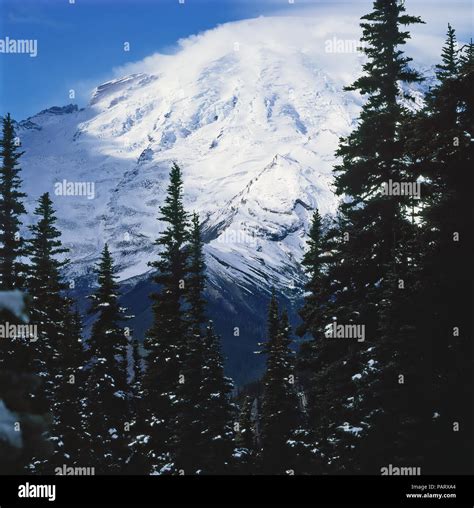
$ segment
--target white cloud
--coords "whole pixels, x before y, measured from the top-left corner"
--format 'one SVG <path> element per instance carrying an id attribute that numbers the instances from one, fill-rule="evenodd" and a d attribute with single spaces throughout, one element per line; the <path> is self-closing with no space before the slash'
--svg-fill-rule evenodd
<path id="1" fill-rule="evenodd" d="M 334 38 L 341 40 L 358 40 L 361 33 L 359 23 L 360 17 L 371 10 L 372 1 L 368 0 L 352 1 L 319 2 L 298 0 L 282 9 L 274 9 L 282 3 L 268 0 L 269 16 L 228 23 L 181 40 L 166 53 L 156 53 L 145 58 L 113 69 L 109 78 L 119 78 L 130 74 L 143 72 L 153 74 L 163 73 L 181 75 L 177 67 L 185 66 L 191 75 L 200 68 L 203 60 L 209 61 L 222 57 L 223 49 L 232 54 L 238 42 L 239 59 L 246 58 L 254 67 L 259 57 L 254 48 L 263 46 L 269 50 L 274 49 L 291 59 L 295 48 L 312 56 L 317 55 L 321 68 L 330 68 L 332 75 L 339 79 L 342 85 L 350 82 L 361 63 L 361 55 L 325 53 L 326 42 Z M 406 53 L 413 58 L 415 65 L 423 67 L 438 63 L 448 21 L 457 29 L 461 43 L 467 42 L 469 36 L 471 3 L 463 0 L 446 3 L 423 0 L 406 1 L 407 13 L 420 16 L 427 24 L 410 26 L 412 37 L 406 46 Z M 80 86 L 83 90 L 89 82 L 85 82 Z"/>

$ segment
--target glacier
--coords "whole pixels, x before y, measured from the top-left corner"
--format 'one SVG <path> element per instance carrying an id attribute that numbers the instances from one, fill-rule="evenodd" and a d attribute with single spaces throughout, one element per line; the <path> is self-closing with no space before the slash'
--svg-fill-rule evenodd
<path id="1" fill-rule="evenodd" d="M 71 260 L 68 278 L 93 284 L 91 271 L 106 241 L 119 267 L 119 278 L 135 300 L 141 290 L 143 300 L 151 273 L 148 262 L 156 258 L 154 242 L 162 226 L 157 219 L 166 191 L 171 163 L 176 161 L 183 170 L 186 209 L 198 212 L 203 223 L 209 292 L 220 303 L 222 312 L 232 311 L 243 320 L 247 311 L 262 320 L 264 296 L 250 304 L 252 295 L 266 295 L 273 286 L 293 303 L 301 298 L 304 276 L 300 266 L 312 214 L 317 207 L 322 215 L 334 214 L 338 202 L 332 188 L 332 172 L 338 140 L 353 129 L 363 100 L 357 93 L 342 91 L 361 72 L 362 53 L 328 53 L 326 41 L 335 36 L 353 38 L 353 26 L 344 25 L 340 16 L 333 23 L 298 17 L 265 17 L 229 23 L 180 41 L 172 54 L 157 54 L 116 71 L 119 75 L 95 88 L 85 108 L 75 105 L 55 106 L 17 123 L 17 133 L 25 153 L 21 160 L 28 209 L 31 213 L 40 194 L 49 191 L 57 209 L 58 223 Z M 94 183 L 94 198 L 53 194 L 56 182 Z M 247 351 L 254 350 L 255 339 L 251 339 Z M 264 332 L 254 325 L 255 336 Z M 24 226 L 34 219 L 30 212 Z"/>

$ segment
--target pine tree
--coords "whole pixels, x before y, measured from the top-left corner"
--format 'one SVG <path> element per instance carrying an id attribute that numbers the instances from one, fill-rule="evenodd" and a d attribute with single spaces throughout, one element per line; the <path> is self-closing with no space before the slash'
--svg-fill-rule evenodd
<path id="1" fill-rule="evenodd" d="M 143 386 L 143 375 L 142 358 L 139 347 L 139 343 L 137 339 L 132 339 L 132 347 L 133 369 L 133 380 L 132 382 L 133 392 L 135 399 L 139 399 L 142 395 Z"/>
<path id="2" fill-rule="evenodd" d="M 204 310 L 205 304 L 203 293 L 205 284 L 204 269 L 204 263 L 199 218 L 195 213 L 192 218 L 189 238 L 185 297 L 187 305 L 186 314 L 186 323 L 187 327 L 185 349 L 183 355 L 181 374 L 177 394 L 177 414 L 175 426 L 176 430 L 175 442 L 174 446 L 176 467 L 186 474 L 195 474 L 201 470 L 201 460 L 207 444 L 201 435 L 205 432 L 204 420 L 206 416 L 204 412 L 205 396 L 203 392 L 203 367 L 205 355 L 203 330 L 205 321 Z"/>
<path id="3" fill-rule="evenodd" d="M 436 73 L 438 80 L 442 82 L 450 78 L 457 76 L 459 65 L 459 52 L 457 46 L 455 31 L 448 22 L 447 39 L 442 51 L 442 63 L 436 66 Z"/>
<path id="4" fill-rule="evenodd" d="M 24 287 L 24 278 L 25 266 L 21 259 L 24 254 L 24 241 L 20 236 L 21 215 L 26 213 L 22 200 L 27 195 L 20 191 L 22 183 L 20 176 L 19 160 L 22 154 L 15 136 L 13 121 L 8 113 L 2 120 L 2 138 L 0 142 L 0 157 L 2 157 L 2 163 L 0 171 L 0 289 L 7 290 Z"/>
<path id="5" fill-rule="evenodd" d="M 96 471 L 105 474 L 122 472 L 127 458 L 128 433 L 127 427 L 130 423 L 129 390 L 127 380 L 127 335 L 122 323 L 128 318 L 119 303 L 119 287 L 116 281 L 115 268 L 107 243 L 103 249 L 97 270 L 99 287 L 91 297 L 92 301 L 90 313 L 96 315 L 88 345 L 89 364 L 87 372 L 87 389 L 89 393 L 87 411 L 87 430 L 91 437 L 90 452 L 97 466 Z"/>
<path id="6" fill-rule="evenodd" d="M 325 288 L 324 281 L 324 263 L 326 259 L 324 248 L 322 225 L 322 219 L 317 209 L 313 214 L 307 245 L 307 249 L 303 257 L 302 265 L 308 276 L 308 280 L 305 286 L 306 293 L 304 304 L 300 311 L 302 323 L 296 333 L 302 336 L 309 332 L 314 336 L 320 324 L 323 313 L 323 309 L 327 296 L 322 294 Z"/>
<path id="7" fill-rule="evenodd" d="M 0 290 L 5 291 L 19 289 L 24 289 L 24 272 L 25 266 L 21 260 L 24 253 L 24 240 L 20 237 L 21 215 L 26 212 L 21 200 L 26 196 L 20 191 L 21 185 L 19 159 L 22 155 L 15 137 L 13 121 L 8 113 L 2 120 L 2 137 L 0 141 L 0 155 L 1 159 L 0 178 Z M 21 363 L 24 359 L 20 351 L 26 351 L 22 344 L 22 339 L 7 341 L 0 341 L 0 365 L 5 364 L 9 369 L 18 370 L 25 368 L 25 364 Z"/>
<path id="8" fill-rule="evenodd" d="M 235 419 L 236 409 L 235 405 L 230 402 L 230 396 L 233 389 L 233 381 L 224 375 L 223 359 L 221 354 L 219 336 L 215 333 L 212 321 L 209 321 L 207 326 L 204 346 L 205 352 L 204 362 L 202 367 L 204 375 L 202 383 L 202 390 L 200 398 L 203 402 L 203 454 L 201 460 L 201 470 L 203 474 L 227 474 L 231 472 L 232 455 L 234 447 L 234 438 L 233 423 Z"/>
<path id="9" fill-rule="evenodd" d="M 178 408 L 177 390 L 183 363 L 186 339 L 185 300 L 185 279 L 187 264 L 188 217 L 183 206 L 183 188 L 181 169 L 175 163 L 170 172 L 170 182 L 164 204 L 160 209 L 161 214 L 159 219 L 167 225 L 155 243 L 160 248 L 159 259 L 151 264 L 157 271 L 153 281 L 159 286 L 159 292 L 152 294 L 153 304 L 153 323 L 144 343 L 148 352 L 146 374 L 144 380 L 144 387 L 148 414 L 147 419 L 151 451 L 148 456 L 149 472 L 165 474 L 174 471 L 172 451 L 175 430 L 174 425 Z"/>
<path id="10" fill-rule="evenodd" d="M 57 218 L 48 192 L 39 197 L 37 208 L 34 213 L 39 218 L 36 224 L 29 227 L 33 237 L 28 241 L 28 251 L 31 261 L 27 283 L 29 293 L 32 299 L 31 319 L 33 323 L 37 325 L 39 332 L 38 340 L 34 343 L 33 369 L 44 381 L 43 402 L 50 410 L 55 397 L 55 378 L 59 360 L 58 355 L 59 344 L 66 339 L 65 319 L 68 313 L 68 303 L 64 294 L 67 287 L 61 273 L 68 261 L 60 258 L 69 251 L 61 245 L 61 233 L 56 227 Z"/>
<path id="11" fill-rule="evenodd" d="M 261 427 L 261 442 L 262 470 L 264 474 L 284 474 L 294 468 L 295 460 L 292 441 L 299 422 L 299 409 L 294 384 L 294 372 L 291 347 L 290 329 L 286 312 L 280 316 L 274 291 L 269 305 L 268 324 L 268 338 L 261 351 L 267 355 L 266 370 L 263 380 L 264 388 L 262 402 Z"/>
<path id="12" fill-rule="evenodd" d="M 221 474 L 229 472 L 233 443 L 233 434 L 231 424 L 233 409 L 229 400 L 232 384 L 230 380 L 225 378 L 219 348 L 219 340 L 210 323 L 205 331 L 205 301 L 203 295 L 205 284 L 205 265 L 201 235 L 201 227 L 198 215 L 193 214 L 189 239 L 185 297 L 187 302 L 186 317 L 187 330 L 185 351 L 182 366 L 182 376 L 178 388 L 178 396 L 175 444 L 176 467 L 186 474 Z"/>
<path id="13" fill-rule="evenodd" d="M 250 396 L 246 396 L 242 403 L 240 412 L 239 425 L 239 433 L 236 441 L 238 445 L 246 449 L 250 452 L 253 451 L 255 444 L 255 439 L 253 427 L 252 416 L 252 408 L 254 403 L 254 399 Z"/>
<path id="14" fill-rule="evenodd" d="M 126 467 L 125 471 L 129 474 L 143 475 L 148 473 L 148 466 L 147 462 L 146 451 L 149 447 L 149 435 L 147 435 L 146 414 L 146 399 L 144 398 L 143 377 L 143 361 L 138 340 L 130 336 L 132 350 L 133 372 L 133 378 L 131 382 L 131 392 L 132 396 L 131 407 L 131 431 L 134 437 L 129 444 L 129 455 L 126 463 Z"/>
<path id="15" fill-rule="evenodd" d="M 302 313 L 313 336 L 313 387 L 309 399 L 309 410 L 317 448 L 328 472 L 379 472 L 390 453 L 378 454 L 376 448 L 370 448 L 371 459 L 368 463 L 361 451 L 366 443 L 377 441 L 375 437 L 392 414 L 390 406 L 396 404 L 402 418 L 422 420 L 425 411 L 420 408 L 420 414 L 409 415 L 394 394 L 397 390 L 397 381 L 383 365 L 384 352 L 391 348 L 397 363 L 393 368 L 414 382 L 408 373 L 421 361 L 420 355 L 408 358 L 403 352 L 413 339 L 411 316 L 399 315 L 401 333 L 393 333 L 394 318 L 383 312 L 384 301 L 393 302 L 386 297 L 397 298 L 396 288 L 392 286 L 397 273 L 406 273 L 410 247 L 416 234 L 416 226 L 408 213 L 416 206 L 415 195 L 396 195 L 387 191 L 389 182 L 414 182 L 417 176 L 406 160 L 404 123 L 411 115 L 400 99 L 410 100 L 406 85 L 420 81 L 421 77 L 409 67 L 410 60 L 399 48 L 410 36 L 402 27 L 422 22 L 419 18 L 406 15 L 403 3 L 393 0 L 375 0 L 372 12 L 362 18 L 362 41 L 367 60 L 363 67 L 364 74 L 346 89 L 356 91 L 366 96 L 357 128 L 341 142 L 337 154 L 343 160 L 335 169 L 337 195 L 346 196 L 339 206 L 338 215 L 324 238 L 322 249 L 330 254 L 326 263 L 322 292 L 309 288 L 317 301 Z M 363 341 L 325 336 L 325 325 L 364 326 L 365 337 Z M 402 425 L 385 438 L 400 445 L 396 459 L 418 456 L 420 450 L 410 450 L 410 440 Z M 373 380 L 372 384 L 359 380 L 367 374 Z M 371 425 L 373 415 L 380 415 L 377 426 Z M 327 301 L 320 301 L 315 297 L 320 294 L 327 295 Z M 372 398 L 371 389 L 378 392 L 377 403 Z M 392 385 L 390 389 L 383 383 L 387 378 Z"/>
<path id="16" fill-rule="evenodd" d="M 65 338 L 58 343 L 58 363 L 55 381 L 55 398 L 53 408 L 55 419 L 55 425 L 53 431 L 58 444 L 56 454 L 47 462 L 50 468 L 63 466 L 61 465 L 82 467 L 94 465 L 86 463 L 87 457 L 85 450 L 89 445 L 89 441 L 86 437 L 85 431 L 86 417 L 86 382 L 85 372 L 86 356 L 82 336 L 82 326 L 81 317 L 78 311 L 70 309 L 65 319 Z M 52 468 L 49 474 L 53 474 Z"/>
<path id="17" fill-rule="evenodd" d="M 462 71 L 466 71 L 468 72 L 470 68 L 474 65 L 474 44 L 471 38 L 469 43 L 459 55 L 459 61 Z"/>
<path id="18" fill-rule="evenodd" d="M 438 82 L 427 95 L 426 106 L 408 127 L 409 137 L 408 154 L 417 172 L 423 177 L 424 203 L 420 216 L 424 246 L 419 277 L 423 282 L 420 292 L 420 300 L 425 304 L 420 307 L 421 336 L 431 356 L 429 364 L 431 368 L 431 383 L 430 387 L 431 419 L 424 429 L 425 439 L 437 444 L 431 448 L 425 471 L 436 473 L 459 473 L 473 472 L 472 447 L 466 446 L 472 439 L 472 414 L 466 407 L 464 396 L 459 395 L 459 385 L 472 394 L 472 381 L 468 359 L 472 356 L 472 346 L 468 338 L 472 329 L 469 306 L 469 291 L 465 284 L 466 276 L 470 266 L 469 237 L 472 231 L 472 219 L 469 193 L 473 152 L 471 138 L 474 128 L 472 88 L 473 82 L 472 46 L 467 46 L 461 54 L 456 48 L 454 29 L 448 26 L 448 37 L 442 52 L 442 62 L 438 67 Z"/>

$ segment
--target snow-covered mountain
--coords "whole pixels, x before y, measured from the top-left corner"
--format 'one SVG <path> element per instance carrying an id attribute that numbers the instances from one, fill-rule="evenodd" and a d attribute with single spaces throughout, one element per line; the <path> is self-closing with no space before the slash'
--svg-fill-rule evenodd
<path id="1" fill-rule="evenodd" d="M 75 272 L 80 275 L 90 266 L 105 242 L 109 242 L 119 262 L 121 279 L 126 279 L 148 272 L 147 262 L 155 256 L 152 244 L 161 226 L 156 219 L 166 189 L 170 164 L 175 161 L 183 168 L 187 208 L 198 212 L 205 223 L 210 280 L 230 280 L 244 286 L 275 284 L 284 288 L 298 286 L 301 276 L 298 266 L 304 247 L 309 217 L 317 206 L 323 214 L 334 211 L 336 201 L 331 189 L 331 169 L 339 136 L 347 134 L 358 111 L 360 99 L 341 90 L 360 69 L 360 54 L 334 54 L 325 52 L 329 32 L 315 29 L 314 22 L 296 18 L 260 18 L 225 25 L 183 41 L 173 55 L 156 55 L 132 68 L 142 66 L 144 70 L 98 85 L 85 109 L 69 106 L 48 109 L 20 123 L 18 133 L 25 151 L 22 163 L 25 186 L 32 203 L 42 192 L 50 191 L 54 199 L 65 240 L 70 248 Z M 55 195 L 55 183 L 65 181 L 94 183 L 94 197 Z"/>
<path id="2" fill-rule="evenodd" d="M 335 19 L 272 17 L 226 24 L 180 42 L 174 54 L 157 54 L 117 71 L 118 78 L 96 86 L 86 107 L 70 106 L 50 108 L 16 125 L 25 153 L 21 161 L 30 212 L 40 194 L 49 191 L 53 197 L 65 243 L 70 248 L 71 276 L 78 281 L 78 301 L 90 291 L 91 271 L 105 242 L 109 243 L 124 283 L 124 303 L 137 316 L 131 326 L 141 337 L 151 322 L 148 294 L 153 290 L 148 263 L 156 257 L 154 242 L 162 226 L 157 219 L 166 192 L 169 171 L 173 160 L 181 166 L 184 176 L 185 205 L 189 211 L 198 211 L 204 224 L 207 262 L 209 313 L 223 339 L 228 372 L 239 384 L 257 377 L 263 362 L 253 354 L 256 343 L 265 335 L 263 319 L 270 287 L 274 286 L 289 306 L 291 319 L 300 301 L 304 276 L 299 265 L 304 249 L 311 216 L 316 207 L 324 215 L 335 211 L 337 203 L 331 188 L 334 153 L 340 136 L 350 133 L 363 101 L 359 95 L 342 91 L 360 73 L 363 56 L 358 52 L 340 52 L 355 45 L 354 25 L 338 15 Z M 61 195 L 60 190 L 82 182 L 89 195 Z M 234 336 L 234 327 L 241 329 L 239 339 Z"/>

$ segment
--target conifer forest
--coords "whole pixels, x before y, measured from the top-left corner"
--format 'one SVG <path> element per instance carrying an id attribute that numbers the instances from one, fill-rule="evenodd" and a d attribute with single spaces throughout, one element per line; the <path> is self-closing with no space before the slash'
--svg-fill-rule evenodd
<path id="1" fill-rule="evenodd" d="M 474 67 L 471 1 L 376 0 L 351 2 L 269 2 L 166 0 L 110 3 L 104 0 L 0 1 L 0 123 L 0 472 L 6 485 L 12 480 L 16 499 L 48 496 L 38 485 L 55 483 L 59 476 L 113 477 L 117 489 L 149 476 L 150 493 L 165 488 L 168 476 L 185 477 L 171 485 L 185 492 L 188 476 L 227 477 L 229 494 L 241 490 L 231 477 L 257 477 L 247 497 L 266 476 L 308 477 L 307 491 L 336 476 L 328 502 L 334 501 L 355 477 L 409 476 L 400 499 L 420 494 L 440 502 L 453 495 L 455 481 L 474 474 L 472 290 Z M 385 499 L 373 489 L 365 501 L 370 504 Z M 83 478 L 74 483 L 74 492 L 91 489 Z M 379 483 L 377 489 L 389 491 L 391 483 Z"/>

